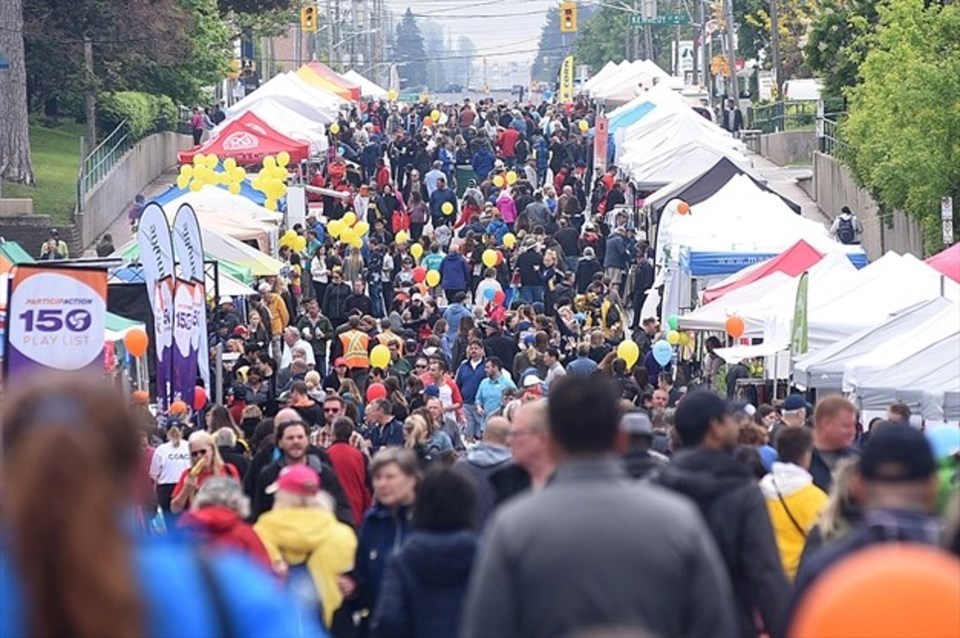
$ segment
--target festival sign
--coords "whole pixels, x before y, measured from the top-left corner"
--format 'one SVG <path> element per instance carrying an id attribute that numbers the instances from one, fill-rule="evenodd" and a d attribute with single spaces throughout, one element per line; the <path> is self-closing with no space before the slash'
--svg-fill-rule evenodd
<path id="1" fill-rule="evenodd" d="M 182 361 L 181 378 L 177 386 L 184 400 L 189 399 L 196 384 L 197 367 L 207 389 L 211 387 L 207 328 L 204 259 L 201 233 L 196 213 L 189 204 L 180 205 L 173 224 L 173 244 L 176 260 L 179 264 L 183 281 L 177 282 L 177 313 L 180 312 L 180 295 L 184 282 L 189 282 L 192 302 L 192 318 L 176 316 L 176 329 L 183 330 L 181 324 L 191 323 L 192 327 L 188 336 L 184 333 L 183 338 L 189 338 L 190 347 L 187 361 Z M 183 349 L 177 336 L 178 351 Z M 188 367 L 190 372 L 186 374 Z"/>
<path id="2" fill-rule="evenodd" d="M 559 93 L 559 103 L 573 103 L 574 75 L 574 57 L 570 55 L 565 57 L 562 63 L 560 72 Z"/>
<path id="3" fill-rule="evenodd" d="M 597 116 L 595 121 L 594 132 L 594 166 L 601 171 L 605 171 L 607 167 L 608 145 L 609 123 L 608 119 L 604 116 Z"/>
<path id="4" fill-rule="evenodd" d="M 156 381 L 158 402 L 162 410 L 172 401 L 172 355 L 173 333 L 174 273 L 173 248 L 170 229 L 163 209 L 153 201 L 145 206 L 138 226 L 137 239 L 141 264 L 154 319 L 155 345 L 157 360 Z"/>
<path id="5" fill-rule="evenodd" d="M 63 268 L 50 268 L 39 266 L 19 266 L 14 269 L 8 298 L 8 345 L 6 361 L 8 378 L 40 370 L 76 371 L 102 364 L 105 339 L 107 276 L 106 270 Z"/>

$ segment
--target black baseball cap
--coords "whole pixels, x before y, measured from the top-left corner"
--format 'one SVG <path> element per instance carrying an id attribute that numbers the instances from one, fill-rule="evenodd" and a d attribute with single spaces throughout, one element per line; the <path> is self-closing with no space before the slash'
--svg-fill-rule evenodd
<path id="1" fill-rule="evenodd" d="M 907 425 L 894 425 L 872 433 L 864 448 L 860 463 L 860 472 L 864 479 L 870 481 L 901 482 L 925 481 L 935 475 L 937 468 L 932 450 L 925 436 L 919 431 Z"/>

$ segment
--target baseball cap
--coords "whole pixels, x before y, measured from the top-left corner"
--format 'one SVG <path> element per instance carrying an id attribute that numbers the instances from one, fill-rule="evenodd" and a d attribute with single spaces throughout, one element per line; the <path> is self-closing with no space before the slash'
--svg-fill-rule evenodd
<path id="1" fill-rule="evenodd" d="M 239 325 L 234 328 L 233 334 L 244 337 L 248 335 L 249 331 L 245 326 Z"/>
<path id="2" fill-rule="evenodd" d="M 440 393 L 439 387 L 435 384 L 431 384 L 426 386 L 424 390 L 424 395 L 435 397 L 439 397 Z"/>
<path id="3" fill-rule="evenodd" d="M 234 302 L 233 298 L 230 296 L 221 296 L 220 299 L 220 305 L 231 304 L 235 303 Z"/>
<path id="4" fill-rule="evenodd" d="M 334 363 L 334 367 L 344 365 L 348 365 L 346 359 L 343 357 L 339 357 L 335 359 Z"/>
<path id="5" fill-rule="evenodd" d="M 907 425 L 895 425 L 880 430 L 872 434 L 864 448 L 860 463 L 860 472 L 864 479 L 873 481 L 900 482 L 920 481 L 931 477 L 936 473 L 937 468 L 932 449 L 924 434 Z"/>
<path id="6" fill-rule="evenodd" d="M 542 385 L 543 381 L 535 374 L 529 374 L 523 378 L 522 386 L 525 388 L 533 387 Z"/>
<path id="7" fill-rule="evenodd" d="M 642 412 L 637 411 L 635 412 L 629 412 L 623 415 L 621 419 L 620 426 L 621 430 L 631 435 L 645 435 L 653 438 L 653 431 L 652 424 L 648 416 Z"/>
<path id="8" fill-rule="evenodd" d="M 807 403 L 804 397 L 799 394 L 790 394 L 785 400 L 782 407 L 783 410 L 792 411 L 807 408 Z"/>
<path id="9" fill-rule="evenodd" d="M 321 488 L 321 479 L 318 473 L 312 468 L 305 464 L 299 464 L 282 468 L 276 481 L 269 485 L 264 491 L 269 494 L 273 494 L 280 490 L 301 496 L 314 496 Z"/>

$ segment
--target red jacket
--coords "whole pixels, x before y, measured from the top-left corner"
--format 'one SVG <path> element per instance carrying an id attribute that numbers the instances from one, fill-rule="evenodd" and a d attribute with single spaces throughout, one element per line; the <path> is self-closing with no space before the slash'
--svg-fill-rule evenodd
<path id="1" fill-rule="evenodd" d="M 237 550 L 248 555 L 269 570 L 272 570 L 272 563 L 261 540 L 250 525 L 240 518 L 239 514 L 224 506 L 208 506 L 199 510 L 186 512 L 179 520 L 178 525 L 194 530 L 207 542 L 219 548 Z"/>
<path id="2" fill-rule="evenodd" d="M 367 483 L 367 463 L 363 453 L 347 443 L 337 442 L 330 446 L 327 450 L 331 463 L 339 481 L 351 505 L 354 521 L 362 521 L 364 514 L 370 507 L 372 503 L 372 495 Z"/>
<path id="3" fill-rule="evenodd" d="M 520 138 L 520 134 L 516 129 L 509 128 L 498 135 L 497 144 L 503 156 L 507 158 L 515 158 L 516 156 L 515 146 Z"/>
<path id="4" fill-rule="evenodd" d="M 391 177 L 390 170 L 386 166 L 382 166 L 377 169 L 376 176 L 376 181 L 378 188 L 382 191 L 385 186 L 390 183 Z"/>
<path id="5" fill-rule="evenodd" d="M 409 231 L 410 227 L 410 215 L 404 211 L 397 209 L 392 215 L 391 224 L 393 233 L 395 234 L 401 231 Z"/>

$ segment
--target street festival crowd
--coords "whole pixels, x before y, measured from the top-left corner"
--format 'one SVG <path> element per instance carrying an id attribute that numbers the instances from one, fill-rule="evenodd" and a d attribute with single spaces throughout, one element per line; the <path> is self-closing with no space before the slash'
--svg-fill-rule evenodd
<path id="1" fill-rule="evenodd" d="M 368 103 L 330 127 L 331 155 L 302 176 L 318 206 L 283 238 L 281 275 L 264 279 L 248 302 L 221 297 L 211 323 L 211 345 L 224 347 L 224 405 L 214 405 L 212 387 L 155 415 L 143 389 L 124 399 L 90 381 L 56 378 L 7 398 L 3 426 L 4 548 L 0 556 L 0 636 L 428 636 L 432 637 L 958 635 L 956 604 L 960 543 L 956 448 L 932 445 L 901 403 L 865 427 L 854 404 L 837 394 L 811 404 L 800 392 L 761 406 L 741 399 L 711 360 L 700 361 L 693 346 L 663 356 L 653 347 L 668 328 L 640 311 L 655 278 L 648 242 L 631 209 L 638 194 L 612 168 L 595 171 L 588 131 L 596 115 L 587 101 L 565 108 L 464 100 L 462 105 Z"/>

